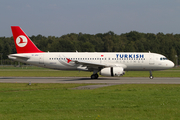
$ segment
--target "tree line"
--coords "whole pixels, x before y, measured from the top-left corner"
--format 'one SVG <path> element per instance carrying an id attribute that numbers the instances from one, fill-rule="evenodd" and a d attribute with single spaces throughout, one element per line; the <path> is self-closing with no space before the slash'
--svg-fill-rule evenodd
<path id="1" fill-rule="evenodd" d="M 76 50 L 79 52 L 148 52 L 152 52 L 159 53 L 164 55 L 169 59 L 176 63 L 176 56 L 177 54 L 179 60 L 177 61 L 180 61 L 180 34 L 170 34 L 156 33 L 158 34 L 150 33 L 141 33 L 136 31 L 132 31 L 128 33 L 125 33 L 118 35 L 111 31 L 110 31 L 106 33 L 99 33 L 94 35 L 90 34 L 86 34 L 80 33 L 79 34 L 73 33 L 65 35 L 63 35 L 60 37 L 50 36 L 46 37 L 41 35 L 34 36 L 30 36 L 30 38 L 36 45 L 39 49 L 43 51 L 56 52 L 75 52 Z M 16 53 L 15 45 L 13 39 L 13 37 L 0 37 L 0 54 L 2 55 L 2 59 L 4 60 L 8 59 L 7 55 L 14 53 Z"/>

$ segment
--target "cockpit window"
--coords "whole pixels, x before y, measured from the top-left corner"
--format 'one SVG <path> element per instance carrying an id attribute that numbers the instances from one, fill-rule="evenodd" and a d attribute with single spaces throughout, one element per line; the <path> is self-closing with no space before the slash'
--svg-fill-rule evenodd
<path id="1" fill-rule="evenodd" d="M 160 58 L 160 60 L 169 60 L 166 58 Z"/>

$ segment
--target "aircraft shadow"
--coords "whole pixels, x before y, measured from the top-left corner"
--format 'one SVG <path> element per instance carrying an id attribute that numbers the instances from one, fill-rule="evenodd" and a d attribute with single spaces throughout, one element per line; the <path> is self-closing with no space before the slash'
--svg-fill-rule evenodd
<path id="1" fill-rule="evenodd" d="M 117 77 L 115 78 L 107 77 L 103 77 L 96 79 L 86 78 L 80 77 L 82 78 L 77 77 L 79 78 L 71 78 L 73 79 L 70 78 L 62 80 L 60 81 L 81 81 L 88 80 L 92 81 L 103 80 L 119 80 L 121 79 Z"/>

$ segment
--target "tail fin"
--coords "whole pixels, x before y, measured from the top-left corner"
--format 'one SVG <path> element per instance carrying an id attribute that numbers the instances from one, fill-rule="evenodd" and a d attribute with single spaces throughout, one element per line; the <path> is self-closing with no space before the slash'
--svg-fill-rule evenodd
<path id="1" fill-rule="evenodd" d="M 17 53 L 40 53 L 43 52 L 36 47 L 36 46 L 24 32 L 19 26 L 11 26 L 13 36 L 14 40 L 14 41 L 16 48 Z"/>

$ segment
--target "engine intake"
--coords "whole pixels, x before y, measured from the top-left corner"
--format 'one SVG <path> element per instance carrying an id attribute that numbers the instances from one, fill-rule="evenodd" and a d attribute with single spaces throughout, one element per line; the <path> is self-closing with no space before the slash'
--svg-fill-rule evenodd
<path id="1" fill-rule="evenodd" d="M 108 68 L 104 68 L 100 71 L 100 75 L 105 76 L 121 76 L 125 74 L 124 69 L 121 67 L 110 67 Z"/>

